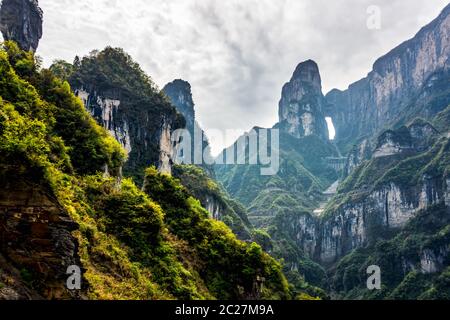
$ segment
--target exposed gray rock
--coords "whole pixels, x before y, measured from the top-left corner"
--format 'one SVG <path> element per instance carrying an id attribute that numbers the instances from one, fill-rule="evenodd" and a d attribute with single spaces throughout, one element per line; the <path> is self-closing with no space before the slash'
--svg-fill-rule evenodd
<path id="1" fill-rule="evenodd" d="M 299 64 L 296 69 L 289 83 L 285 84 L 282 91 L 282 96 L 279 105 L 279 116 L 280 128 L 297 138 L 309 136 L 314 134 L 328 140 L 328 129 L 323 112 L 325 101 L 322 92 L 320 72 L 317 65 L 312 59 Z"/>
<path id="2" fill-rule="evenodd" d="M 186 127 L 190 130 L 194 128 L 195 120 L 195 114 L 193 98 L 192 99 L 191 85 L 186 81 L 179 79 L 169 83 L 164 86 L 163 91 L 169 99 L 172 104 L 176 107 L 178 112 L 182 114 L 186 120 Z"/>
<path id="3" fill-rule="evenodd" d="M 421 253 L 420 257 L 421 273 L 427 274 L 439 272 L 444 269 L 444 263 L 445 259 L 448 254 L 448 247 L 447 250 L 441 249 L 437 254 L 434 250 L 426 249 Z"/>
<path id="4" fill-rule="evenodd" d="M 344 176 L 350 175 L 352 171 L 364 161 L 369 160 L 372 156 L 373 151 L 372 150 L 372 146 L 370 140 L 366 138 L 361 141 L 358 145 L 355 145 L 348 155 L 344 170 Z"/>
<path id="5" fill-rule="evenodd" d="M 450 176 L 446 178 L 446 190 L 444 198 L 445 196 L 445 203 L 449 208 L 450 206 Z"/>
<path id="6" fill-rule="evenodd" d="M 128 154 L 129 159 L 125 169 L 135 167 L 144 162 L 146 166 L 156 165 L 161 172 L 170 174 L 174 160 L 174 146 L 171 135 L 175 126 L 176 119 L 158 115 L 160 119 L 158 128 L 153 128 L 149 121 L 154 121 L 155 115 L 152 115 L 152 111 L 145 108 L 140 108 L 134 112 L 130 108 L 129 101 L 121 99 L 122 94 L 117 90 L 100 92 L 96 90 L 87 91 L 84 88 L 74 89 L 75 94 L 82 100 L 86 108 L 94 117 L 122 146 Z M 157 149 L 157 157 L 150 156 Z"/>
<path id="7" fill-rule="evenodd" d="M 352 200 L 341 205 L 329 215 L 322 217 L 317 217 L 307 214 L 303 214 L 282 222 L 281 228 L 295 239 L 297 245 L 311 258 L 321 263 L 330 264 L 349 253 L 351 250 L 369 245 L 378 239 L 383 232 L 393 229 L 397 230 L 403 227 L 421 210 L 445 201 L 445 191 L 439 179 L 432 179 L 428 177 L 424 177 L 420 186 L 410 187 L 402 187 L 391 183 L 368 193 L 361 193 Z"/>
<path id="8" fill-rule="evenodd" d="M 416 151 L 420 152 L 424 151 L 432 145 L 432 141 L 439 135 L 439 132 L 428 122 L 421 120 L 417 120 L 408 126 L 408 129 L 411 137 L 412 143 Z"/>
<path id="9" fill-rule="evenodd" d="M 354 168 L 358 167 L 362 162 L 373 158 L 377 158 L 410 152 L 422 152 L 428 149 L 439 135 L 439 131 L 434 128 L 429 122 L 421 119 L 417 119 L 406 127 L 395 130 L 387 130 L 379 136 L 374 148 L 374 139 L 364 138 L 359 144 L 355 145 L 348 155 L 344 171 L 344 177 L 350 175 Z"/>
<path id="10" fill-rule="evenodd" d="M 169 99 L 172 105 L 182 114 L 186 121 L 186 128 L 190 134 L 191 144 L 190 148 L 191 152 L 190 159 L 179 150 L 174 151 L 174 158 L 177 163 L 192 164 L 196 164 L 202 167 L 210 176 L 214 177 L 214 169 L 205 163 L 211 163 L 212 157 L 208 140 L 206 134 L 202 129 L 196 120 L 195 115 L 194 103 L 191 90 L 191 85 L 186 81 L 178 79 L 167 84 L 162 90 Z M 203 156 L 202 163 L 198 163 L 194 160 L 198 159 L 198 155 Z M 197 158 L 196 157 L 195 153 L 197 153 Z M 187 150 L 183 150 L 184 153 Z"/>
<path id="11" fill-rule="evenodd" d="M 443 11 L 438 18 L 425 27 L 413 38 L 405 42 L 375 62 L 373 69 L 366 78 L 352 84 L 345 91 L 333 90 L 326 96 L 327 102 L 327 115 L 331 116 L 336 130 L 336 140 L 342 143 L 351 143 L 364 136 L 371 136 L 381 131 L 384 127 L 397 121 L 409 121 L 408 117 L 421 115 L 427 117 L 431 117 L 447 106 L 450 97 L 442 95 L 435 104 L 430 103 L 429 98 L 435 85 L 442 82 L 450 68 L 450 4 Z M 417 103 L 417 113 L 411 113 L 411 109 L 414 105 L 414 101 L 418 96 L 423 99 Z"/>
<path id="12" fill-rule="evenodd" d="M 395 131 L 391 130 L 385 131 L 378 139 L 378 143 L 376 148 L 372 156 L 374 158 L 384 157 L 399 154 L 413 150 L 412 139 L 409 132 L 405 127 L 404 130 Z"/>
<path id="13" fill-rule="evenodd" d="M 4 40 L 12 40 L 18 43 L 19 47 L 24 50 L 35 52 L 37 48 L 42 35 L 43 13 L 39 6 L 37 0 L 3 0 L 0 10 L 0 29 L 3 35 Z"/>

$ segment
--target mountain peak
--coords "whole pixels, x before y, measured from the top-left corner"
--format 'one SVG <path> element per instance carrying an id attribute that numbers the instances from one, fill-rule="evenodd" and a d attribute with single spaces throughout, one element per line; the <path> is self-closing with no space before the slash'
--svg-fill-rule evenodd
<path id="1" fill-rule="evenodd" d="M 323 113 L 324 103 L 324 98 L 322 92 L 320 72 L 317 63 L 312 60 L 306 60 L 297 66 L 290 81 L 283 87 L 281 99 L 279 105 L 279 115 L 280 127 L 285 131 L 295 137 L 299 138 L 313 134 L 324 138 L 328 138 L 328 130 Z"/>
<path id="2" fill-rule="evenodd" d="M 321 89 L 321 78 L 318 65 L 315 61 L 311 60 L 306 60 L 306 61 L 299 63 L 294 72 L 291 81 L 296 80 L 305 82 L 310 83 L 315 87 Z"/>
<path id="3" fill-rule="evenodd" d="M 20 48 L 26 51 L 36 51 L 37 47 L 42 36 L 43 12 L 39 6 L 37 0 L 4 0 L 1 5 L 0 10 L 0 29 L 5 40 L 12 40 L 18 43 Z"/>
<path id="4" fill-rule="evenodd" d="M 191 87 L 190 83 L 181 79 L 177 79 L 169 83 L 164 86 L 163 91 L 170 101 L 176 108 L 185 118 L 187 122 L 187 127 L 193 127 L 195 120 L 195 115 L 194 104 L 192 96 Z"/>
<path id="5" fill-rule="evenodd" d="M 182 79 L 176 79 L 171 82 L 167 84 L 166 85 L 163 90 L 165 90 L 165 88 L 176 88 L 180 90 L 191 91 L 191 86 L 189 82 Z"/>

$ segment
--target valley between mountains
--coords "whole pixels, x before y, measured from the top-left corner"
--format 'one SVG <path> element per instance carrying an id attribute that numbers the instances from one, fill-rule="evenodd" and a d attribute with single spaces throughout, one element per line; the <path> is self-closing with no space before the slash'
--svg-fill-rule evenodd
<path id="1" fill-rule="evenodd" d="M 44 15 L 37 0 L 3 0 L 0 10 L 0 27 L 5 41 L 0 47 L 0 299 L 15 300 L 31 299 L 242 300 L 289 300 L 351 299 L 450 300 L 450 4 L 445 7 L 438 17 L 411 38 L 378 59 L 366 77 L 350 85 L 347 90 L 323 93 L 320 66 L 311 59 L 299 63 L 282 89 L 278 107 L 279 121 L 271 128 L 253 127 L 216 159 L 242 147 L 247 161 L 261 151 L 250 146 L 250 134 L 260 137 L 267 128 L 279 132 L 279 168 L 274 175 L 261 175 L 262 164 L 189 164 L 180 153 L 180 139 L 173 138 L 180 129 L 201 136 L 201 152 L 210 159 L 208 138 L 198 123 L 191 84 L 179 78 L 159 89 L 133 58 L 121 48 L 107 47 L 71 61 L 56 60 L 48 69 L 42 67 L 36 51 L 41 38 Z M 75 265 L 83 271 L 80 290 L 67 289 L 67 267 Z M 382 278 L 380 290 L 367 289 L 368 266 L 380 266 Z M 337 136 L 330 141 L 326 118 L 332 118 Z M 188 147 L 193 156 L 197 145 Z"/>

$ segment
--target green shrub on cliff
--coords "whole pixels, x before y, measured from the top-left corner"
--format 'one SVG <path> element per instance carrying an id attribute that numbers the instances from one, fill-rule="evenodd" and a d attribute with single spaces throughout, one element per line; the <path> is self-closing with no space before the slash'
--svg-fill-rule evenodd
<path id="1" fill-rule="evenodd" d="M 225 224 L 210 219 L 207 212 L 178 181 L 151 168 L 146 171 L 146 187 L 143 193 L 130 179 L 121 179 L 118 174 L 124 159 L 124 152 L 119 145 L 84 109 L 80 101 L 73 95 L 67 82 L 60 81 L 49 70 L 39 70 L 31 56 L 18 50 L 13 43 L 7 43 L 0 52 L 0 182 L 7 185 L 9 179 L 23 180 L 50 195 L 78 226 L 73 233 L 78 242 L 77 253 L 81 260 L 85 282 L 84 295 L 92 299 L 232 299 L 252 298 L 281 299 L 290 297 L 288 284 L 281 270 L 281 265 L 262 250 L 260 246 L 239 241 Z M 142 86 L 152 85 L 144 79 Z"/>
<path id="2" fill-rule="evenodd" d="M 191 197 L 186 189 L 178 182 L 169 176 L 160 174 L 153 168 L 149 168 L 146 172 L 144 190 L 152 199 L 159 203 L 166 214 L 166 222 L 171 232 L 181 239 L 187 241 L 205 267 L 200 273 L 210 291 L 219 297 L 227 299 L 239 296 L 239 287 L 246 293 L 248 298 L 255 297 L 278 299 L 288 297 L 288 284 L 281 271 L 281 265 L 267 254 L 263 252 L 260 246 L 254 243 L 249 245 L 236 239 L 236 237 L 223 223 L 208 219 L 208 212 L 202 208 L 197 200 Z M 254 287 L 257 283 L 257 279 L 265 279 L 262 293 L 254 292 Z"/>
<path id="3" fill-rule="evenodd" d="M 29 53 L 18 50 L 17 45 L 12 42 L 8 42 L 3 45 L 3 51 L 0 51 L 0 96 L 5 100 L 13 104 L 16 110 L 22 114 L 41 121 L 45 124 L 51 135 L 60 137 L 64 141 L 74 169 L 81 174 L 91 174 L 109 167 L 112 172 L 116 172 L 123 163 L 125 154 L 118 142 L 113 139 L 103 128 L 99 126 L 86 110 L 80 100 L 74 96 L 68 83 L 60 80 L 47 70 L 38 71 L 35 66 L 20 77 L 21 73 L 12 67 L 22 63 L 27 65 L 34 62 Z"/>

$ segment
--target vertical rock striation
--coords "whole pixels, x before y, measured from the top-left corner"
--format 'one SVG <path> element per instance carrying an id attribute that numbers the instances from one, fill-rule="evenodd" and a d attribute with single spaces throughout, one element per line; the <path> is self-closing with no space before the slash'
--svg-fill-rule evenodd
<path id="1" fill-rule="evenodd" d="M 280 128 L 297 138 L 313 135 L 314 134 L 324 139 L 328 139 L 328 130 L 323 111 L 325 103 L 324 97 L 322 93 L 321 78 L 317 64 L 312 59 L 299 64 L 296 69 L 290 81 L 283 87 L 281 100 L 279 104 L 279 116 Z"/>
<path id="2" fill-rule="evenodd" d="M 35 52 L 37 48 L 42 35 L 43 13 L 38 4 L 38 0 L 3 0 L 0 10 L 0 29 L 3 35 L 4 40 L 12 40 L 18 43 L 18 44 L 22 50 Z"/>
<path id="3" fill-rule="evenodd" d="M 151 109 L 144 106 L 130 105 L 130 102 L 119 89 L 114 94 L 110 91 L 100 91 L 94 85 L 88 92 L 85 88 L 75 89 L 75 93 L 83 102 L 86 108 L 103 127 L 108 130 L 113 137 L 119 142 L 126 151 L 128 155 L 128 160 L 124 169 L 127 172 L 132 174 L 151 165 L 157 166 L 161 172 L 170 174 L 174 158 L 174 148 L 171 136 L 173 129 L 177 127 L 179 118 L 168 109 L 167 114 L 161 113 L 153 113 Z"/>
<path id="4" fill-rule="evenodd" d="M 79 227 L 62 208 L 50 192 L 37 184 L 15 174 L 14 176 L 2 175 L 0 183 L 0 277 L 5 271 L 10 279 L 18 278 L 12 282 L 8 291 L 4 293 L 4 298 L 26 299 L 33 298 L 58 299 L 79 298 L 80 292 L 70 291 L 66 288 L 67 268 L 73 265 L 82 266 L 78 253 L 78 241 L 71 233 Z M 33 292 L 28 292 L 26 285 L 22 284 L 23 278 L 33 281 Z M 3 295 L 0 291 L 0 300 Z"/>
<path id="5" fill-rule="evenodd" d="M 447 87 L 442 88 L 437 84 L 448 82 L 450 66 L 450 5 L 447 5 L 438 18 L 420 30 L 415 37 L 405 42 L 377 60 L 367 77 L 350 85 L 346 91 L 333 90 L 326 96 L 327 104 L 327 115 L 332 116 L 336 131 L 336 140 L 344 145 L 353 144 L 357 139 L 376 134 L 388 125 L 399 121 L 406 122 L 419 115 L 429 118 L 443 109 L 450 103 L 450 94 Z M 438 99 L 433 99 L 433 92 L 441 91 Z"/>
<path id="6" fill-rule="evenodd" d="M 111 133 L 121 144 L 128 154 L 128 160 L 123 168 L 124 174 L 135 177 L 138 182 L 142 182 L 144 170 L 152 165 L 158 167 L 161 172 L 170 174 L 174 160 L 174 143 L 171 138 L 174 130 L 185 126 L 185 120 L 167 100 L 151 80 L 123 50 L 109 47 L 100 52 L 94 52 L 89 56 L 83 58 L 71 76 L 69 81 L 75 93 L 83 102 L 86 108 L 101 125 Z"/>
<path id="7" fill-rule="evenodd" d="M 172 105 L 182 114 L 186 121 L 186 128 L 190 134 L 191 142 L 191 156 L 189 161 L 185 155 L 180 153 L 174 154 L 174 157 L 178 163 L 191 164 L 195 162 L 194 160 L 200 158 L 195 156 L 195 152 L 200 153 L 203 159 L 202 163 L 194 163 L 201 167 L 212 177 L 214 177 L 214 170 L 212 166 L 207 164 L 212 157 L 208 140 L 206 134 L 202 129 L 196 120 L 193 97 L 192 98 L 191 86 L 189 82 L 179 79 L 177 79 L 165 85 L 162 91 L 169 99 Z"/>

